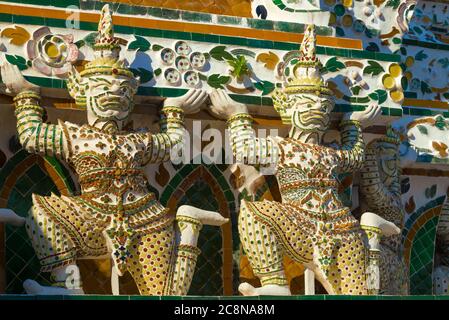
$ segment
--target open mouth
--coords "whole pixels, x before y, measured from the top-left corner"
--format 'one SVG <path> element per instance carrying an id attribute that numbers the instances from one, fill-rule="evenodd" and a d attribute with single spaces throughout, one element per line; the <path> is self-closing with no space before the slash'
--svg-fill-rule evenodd
<path id="1" fill-rule="evenodd" d="M 328 118 L 327 114 L 323 112 L 314 110 L 310 110 L 312 111 L 308 111 L 302 114 L 301 115 L 301 119 L 305 122 L 309 122 L 313 120 L 317 120 L 324 121 Z"/>
<path id="2" fill-rule="evenodd" d="M 108 95 L 103 97 L 98 98 L 98 105 L 99 109 L 103 111 L 112 110 L 119 111 L 123 111 L 127 109 L 128 103 L 126 100 L 119 96 Z"/>

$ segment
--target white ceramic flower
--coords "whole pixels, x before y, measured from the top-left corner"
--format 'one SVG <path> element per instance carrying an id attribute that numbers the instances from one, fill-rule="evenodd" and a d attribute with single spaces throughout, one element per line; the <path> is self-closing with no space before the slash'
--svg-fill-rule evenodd
<path id="1" fill-rule="evenodd" d="M 33 39 L 28 41 L 27 46 L 27 51 L 28 57 L 32 62 L 33 68 L 42 73 L 48 76 L 55 76 L 63 78 L 67 76 L 72 67 L 72 65 L 78 58 L 79 51 L 77 47 L 73 42 L 73 35 L 68 35 L 52 34 L 48 27 L 41 27 L 33 33 Z"/>

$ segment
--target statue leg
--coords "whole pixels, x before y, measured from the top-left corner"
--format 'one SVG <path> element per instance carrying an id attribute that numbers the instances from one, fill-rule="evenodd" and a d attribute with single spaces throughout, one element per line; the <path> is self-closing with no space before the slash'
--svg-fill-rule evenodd
<path id="1" fill-rule="evenodd" d="M 361 232 L 355 232 L 349 234 L 336 249 L 334 253 L 334 261 L 337 262 L 330 266 L 328 274 L 326 278 L 327 282 L 332 286 L 333 294 L 356 295 L 364 295 L 368 294 L 366 280 L 366 271 L 368 264 L 367 249 L 366 251 L 363 235 Z"/>
<path id="2" fill-rule="evenodd" d="M 186 205 L 178 207 L 176 218 L 176 246 L 174 260 L 174 265 L 171 276 L 169 295 L 176 295 L 183 296 L 187 294 L 191 284 L 195 270 L 197 258 L 201 252 L 197 247 L 199 233 L 203 225 L 221 226 L 230 220 L 222 217 L 219 213 L 200 209 Z"/>
<path id="3" fill-rule="evenodd" d="M 40 211 L 37 207 L 33 206 L 29 216 L 26 220 L 26 229 L 31 241 L 36 254 L 41 263 L 41 271 L 46 272 L 51 272 L 51 276 L 55 286 L 49 287 L 39 285 L 36 281 L 29 279 L 25 281 L 23 285 L 27 293 L 48 295 L 57 294 L 84 294 L 81 285 L 80 272 L 75 262 L 76 254 L 76 246 L 72 240 L 54 219 L 50 217 L 44 212 Z"/>
<path id="4" fill-rule="evenodd" d="M 247 283 L 243 283 L 239 286 L 239 290 L 242 294 L 247 296 L 266 295 L 291 295 L 284 269 L 283 262 L 284 251 L 282 247 L 278 242 L 276 237 L 269 227 L 264 225 L 257 221 L 253 214 L 244 201 L 242 201 L 239 217 L 239 231 L 241 242 L 255 275 L 259 277 L 262 287 L 256 288 Z"/>
<path id="5" fill-rule="evenodd" d="M 197 258 L 201 251 L 197 247 L 199 232 L 203 224 L 219 226 L 229 221 L 218 213 L 199 209 L 193 207 L 184 205 L 178 209 L 176 219 L 177 224 L 175 228 L 172 226 L 164 230 L 140 237 L 135 249 L 131 254 L 129 270 L 135 280 L 141 294 L 154 295 L 186 295 L 190 287 L 195 269 Z M 155 244 L 159 251 L 154 249 Z"/>
<path id="6" fill-rule="evenodd" d="M 25 280 L 24 285 L 25 290 L 30 294 L 54 295 L 83 294 L 80 271 L 76 263 L 76 259 L 102 257 L 108 254 L 106 243 L 102 233 L 102 227 L 98 226 L 86 213 L 78 210 L 56 196 L 46 197 L 34 196 L 33 201 L 34 205 L 29 215 L 26 219 L 26 230 L 30 238 L 36 254 L 40 261 L 42 272 L 50 272 L 53 283 L 51 287 L 43 286 L 33 280 Z"/>
<path id="7" fill-rule="evenodd" d="M 171 225 L 166 228 L 142 235 L 139 235 L 135 237 L 131 246 L 130 253 L 128 260 L 128 270 L 133 278 L 138 288 L 141 295 L 164 295 L 167 288 L 171 265 L 173 259 L 174 227 Z"/>

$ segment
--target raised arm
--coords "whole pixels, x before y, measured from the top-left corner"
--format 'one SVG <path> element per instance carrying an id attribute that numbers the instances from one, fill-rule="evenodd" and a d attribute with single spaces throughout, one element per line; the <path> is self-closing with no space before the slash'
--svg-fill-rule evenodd
<path id="1" fill-rule="evenodd" d="M 397 150 L 398 145 L 393 142 L 389 145 L 394 147 L 391 147 L 387 150 L 381 147 L 379 149 L 379 140 L 374 140 L 367 146 L 365 160 L 363 168 L 361 170 L 361 178 L 360 183 L 361 191 L 372 210 L 382 210 L 389 207 L 398 208 L 400 207 L 400 194 L 399 171 L 400 171 Z M 383 181 L 381 178 L 381 168 L 388 168 L 389 172 L 385 172 L 385 174 L 388 178 Z M 396 165 L 392 166 L 384 157 L 391 157 Z M 395 221 L 388 219 L 392 222 L 396 224 L 401 221 Z M 377 150 L 380 150 L 379 154 Z"/>
<path id="2" fill-rule="evenodd" d="M 164 105 L 161 111 L 160 126 L 160 133 L 150 135 L 147 156 L 147 163 L 157 163 L 169 160 L 172 152 L 181 152 L 184 145 L 185 132 L 184 119 L 184 115 L 198 112 L 207 97 L 207 93 L 201 90 L 195 90 L 191 90 L 183 96 L 178 98 L 168 98 L 164 101 Z"/>
<path id="3" fill-rule="evenodd" d="M 339 172 L 351 172 L 362 169 L 365 157 L 365 146 L 362 134 L 362 128 L 370 125 L 373 121 L 381 112 L 381 108 L 376 105 L 371 105 L 366 108 L 366 110 L 359 112 L 354 112 L 345 114 L 341 123 L 340 122 L 341 138 L 341 145 L 336 151 L 339 162 Z"/>
<path id="4" fill-rule="evenodd" d="M 365 146 L 362 135 L 362 131 L 360 122 L 352 120 L 344 120 L 340 123 L 341 139 L 342 145 L 337 149 L 337 155 L 339 159 L 339 172 L 348 172 L 358 170 L 363 166 L 364 158 L 364 152 Z"/>
<path id="5" fill-rule="evenodd" d="M 211 110 L 216 116 L 223 119 L 227 119 L 227 123 L 230 135 L 230 141 L 236 161 L 241 163 L 255 165 L 276 165 L 279 155 L 279 148 L 275 140 L 271 138 L 257 138 L 254 130 L 252 126 L 253 120 L 249 114 L 245 105 L 235 102 L 222 90 L 214 90 L 210 95 L 212 103 Z"/>
<path id="6" fill-rule="evenodd" d="M 54 156 L 62 159 L 64 156 L 65 144 L 63 132 L 61 126 L 53 124 L 47 124 L 43 122 L 44 109 L 40 105 L 40 99 L 39 88 L 25 80 L 18 67 L 7 62 L 3 62 L 0 68 L 3 82 L 6 87 L 6 93 L 14 96 L 15 113 L 17 120 L 17 129 L 19 141 L 24 149 L 31 153 L 35 153 L 44 156 Z"/>

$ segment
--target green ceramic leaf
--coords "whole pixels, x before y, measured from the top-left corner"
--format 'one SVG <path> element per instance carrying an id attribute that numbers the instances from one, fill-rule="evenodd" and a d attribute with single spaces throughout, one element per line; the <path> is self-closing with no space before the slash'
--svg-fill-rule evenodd
<path id="1" fill-rule="evenodd" d="M 446 129 L 448 125 L 442 116 L 438 116 L 436 119 L 435 123 L 435 127 L 436 127 L 440 130 L 444 130 Z"/>
<path id="2" fill-rule="evenodd" d="M 11 55 L 5 54 L 6 60 L 10 63 L 17 66 L 20 71 L 28 69 L 28 67 L 26 59 L 20 56 L 16 55 Z"/>
<path id="3" fill-rule="evenodd" d="M 221 89 L 223 89 L 223 85 L 228 83 L 230 81 L 231 77 L 227 76 L 222 76 L 219 74 L 214 74 L 210 76 L 207 81 L 208 85 L 214 88 Z"/>
<path id="4" fill-rule="evenodd" d="M 406 91 L 408 88 L 408 80 L 406 76 L 403 76 L 401 79 L 401 85 L 404 91 Z"/>
<path id="5" fill-rule="evenodd" d="M 428 134 L 428 130 L 425 126 L 421 125 L 418 125 L 417 127 L 421 134 L 426 135 Z"/>
<path id="6" fill-rule="evenodd" d="M 88 46 L 91 47 L 93 47 L 96 41 L 97 35 L 99 33 L 95 32 L 93 32 L 87 35 L 87 36 L 83 38 L 84 43 Z"/>
<path id="7" fill-rule="evenodd" d="M 359 94 L 362 89 L 360 86 L 355 86 L 351 88 L 351 92 L 355 95 L 359 95 Z"/>
<path id="8" fill-rule="evenodd" d="M 325 67 L 329 72 L 335 72 L 339 70 L 344 69 L 346 68 L 345 64 L 338 60 L 337 57 L 333 57 L 326 62 Z"/>
<path id="9" fill-rule="evenodd" d="M 397 9 L 400 3 L 400 0 L 388 0 L 385 6 L 390 7 L 394 7 L 392 8 Z"/>
<path id="10" fill-rule="evenodd" d="M 152 50 L 155 51 L 159 51 L 163 49 L 164 47 L 160 45 L 156 44 L 153 44 L 152 46 Z"/>
<path id="11" fill-rule="evenodd" d="M 430 188 L 426 188 L 425 191 L 425 197 L 427 198 L 431 198 L 430 192 Z"/>
<path id="12" fill-rule="evenodd" d="M 135 35 L 135 40 L 130 43 L 128 47 L 128 50 L 135 50 L 144 52 L 149 50 L 151 46 L 150 42 L 144 38 L 140 36 Z"/>
<path id="13" fill-rule="evenodd" d="M 373 76 L 375 76 L 381 73 L 386 71 L 384 69 L 378 62 L 371 60 L 368 61 L 368 66 L 365 67 L 363 71 L 363 74 L 370 74 Z"/>
<path id="14" fill-rule="evenodd" d="M 74 43 L 78 48 L 78 49 L 82 47 L 86 44 L 84 40 L 80 40 Z"/>
<path id="15" fill-rule="evenodd" d="M 421 82 L 421 90 L 422 94 L 431 93 L 432 93 L 432 92 L 429 85 L 426 82 L 422 81 Z"/>
<path id="16" fill-rule="evenodd" d="M 216 46 L 218 47 L 214 47 L 209 53 L 211 56 L 213 58 L 219 61 L 230 60 L 234 59 L 233 55 L 226 51 L 225 52 L 226 46 Z"/>
<path id="17" fill-rule="evenodd" d="M 139 68 L 140 73 L 140 77 L 141 83 L 145 83 L 153 79 L 153 73 L 151 71 L 141 68 Z"/>
<path id="18" fill-rule="evenodd" d="M 139 76 L 140 78 L 140 83 L 143 84 L 152 80 L 154 76 L 152 72 L 143 68 L 133 69 L 135 68 L 131 69 L 131 70 L 136 77 Z"/>
<path id="19" fill-rule="evenodd" d="M 345 32 L 344 32 L 343 28 L 339 27 L 336 27 L 336 35 L 339 36 L 345 36 Z"/>
<path id="20" fill-rule="evenodd" d="M 423 52 L 425 51 L 423 50 L 419 51 L 415 56 L 415 60 L 417 61 L 421 61 L 427 58 L 429 56 Z"/>
<path id="21" fill-rule="evenodd" d="M 377 90 L 376 90 L 372 93 L 368 95 L 372 100 L 377 101 L 379 105 L 386 101 L 388 96 L 387 97 L 387 92 L 384 90 L 379 89 Z"/>
<path id="22" fill-rule="evenodd" d="M 272 83 L 268 81 L 263 81 L 255 83 L 254 82 L 254 86 L 259 90 L 262 91 L 262 95 L 266 95 L 270 93 L 275 89 L 275 85 Z"/>
<path id="23" fill-rule="evenodd" d="M 158 68 L 159 69 L 154 70 L 154 74 L 155 76 L 159 76 L 162 72 L 162 69 Z"/>
<path id="24" fill-rule="evenodd" d="M 437 189 L 437 185 L 435 184 L 431 186 L 430 189 L 430 197 L 433 198 L 436 194 Z"/>

